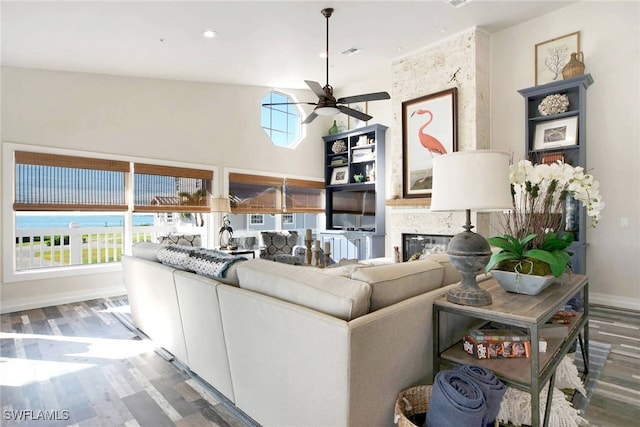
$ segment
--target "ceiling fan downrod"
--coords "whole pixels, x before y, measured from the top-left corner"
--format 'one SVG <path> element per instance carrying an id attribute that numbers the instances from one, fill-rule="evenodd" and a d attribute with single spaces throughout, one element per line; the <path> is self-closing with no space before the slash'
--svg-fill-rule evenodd
<path id="1" fill-rule="evenodd" d="M 326 49 L 325 53 L 326 67 L 326 86 L 324 87 L 329 87 L 329 20 L 334 10 L 333 8 L 324 8 L 321 12 L 326 19 Z"/>

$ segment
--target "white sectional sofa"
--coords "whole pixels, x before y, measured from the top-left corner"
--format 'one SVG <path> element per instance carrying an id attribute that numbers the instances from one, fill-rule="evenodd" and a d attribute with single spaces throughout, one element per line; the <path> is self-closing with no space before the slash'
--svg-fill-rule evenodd
<path id="1" fill-rule="evenodd" d="M 215 279 L 158 262 L 155 253 L 159 250 L 153 243 L 134 247 L 134 256 L 122 256 L 124 280 L 135 325 L 260 424 L 266 426 L 393 426 L 393 406 L 399 392 L 411 386 L 430 382 L 432 373 L 432 303 L 459 280 L 459 275 L 449 264 L 446 255 L 437 255 L 434 259 L 383 265 L 352 264 L 325 269 L 290 265 L 259 259 L 235 262 L 227 271 L 224 279 Z M 453 342 L 467 325 L 452 317 L 447 324 Z"/>

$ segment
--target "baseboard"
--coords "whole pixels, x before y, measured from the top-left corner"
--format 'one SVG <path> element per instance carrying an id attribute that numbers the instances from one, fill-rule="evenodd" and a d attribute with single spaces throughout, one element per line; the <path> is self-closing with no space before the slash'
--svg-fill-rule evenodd
<path id="1" fill-rule="evenodd" d="M 44 295 L 40 295 L 27 298 L 22 298 L 11 300 L 2 300 L 0 308 L 0 313 L 4 314 L 14 312 L 77 302 L 85 301 L 93 299 L 102 298 L 114 297 L 126 294 L 126 288 L 122 285 L 105 288 L 89 289 L 83 291 Z"/>
<path id="2" fill-rule="evenodd" d="M 629 310 L 640 311 L 640 299 L 636 298 L 629 298 L 614 296 L 608 294 L 604 294 L 589 292 L 589 302 L 592 304 L 607 306 L 625 309 Z"/>

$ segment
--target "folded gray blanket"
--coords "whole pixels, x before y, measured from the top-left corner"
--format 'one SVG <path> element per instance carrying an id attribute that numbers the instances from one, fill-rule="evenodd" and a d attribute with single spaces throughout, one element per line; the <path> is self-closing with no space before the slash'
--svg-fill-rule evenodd
<path id="1" fill-rule="evenodd" d="M 501 402 L 506 390 L 505 384 L 500 381 L 493 372 L 485 368 L 475 365 L 462 365 L 456 369 L 471 378 L 482 390 L 486 401 L 486 410 L 482 426 L 493 426 L 499 411 Z"/>
<path id="2" fill-rule="evenodd" d="M 425 427 L 444 427 L 448 426 L 463 427 L 482 427 L 486 409 L 486 402 L 484 394 L 479 385 L 467 375 L 457 370 L 445 370 L 435 374 L 433 387 L 425 422 Z"/>

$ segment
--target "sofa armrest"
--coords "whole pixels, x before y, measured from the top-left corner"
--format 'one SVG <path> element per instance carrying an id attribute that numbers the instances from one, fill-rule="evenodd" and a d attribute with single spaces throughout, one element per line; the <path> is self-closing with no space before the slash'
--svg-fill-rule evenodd
<path id="1" fill-rule="evenodd" d="M 360 398 L 360 404 L 351 408 L 349 425 L 367 425 L 361 420 L 370 420 L 369 425 L 393 425 L 393 406 L 398 394 L 403 390 L 415 385 L 432 383 L 433 375 L 433 337 L 432 324 L 433 302 L 447 293 L 454 285 L 449 285 L 405 300 L 355 319 L 349 322 L 351 334 L 351 358 L 353 362 L 350 367 L 351 387 L 351 396 Z M 469 320 L 460 316 L 452 314 L 442 318 L 442 324 L 446 325 L 440 335 L 446 338 L 446 345 L 450 345 L 459 340 L 470 325 Z"/>

